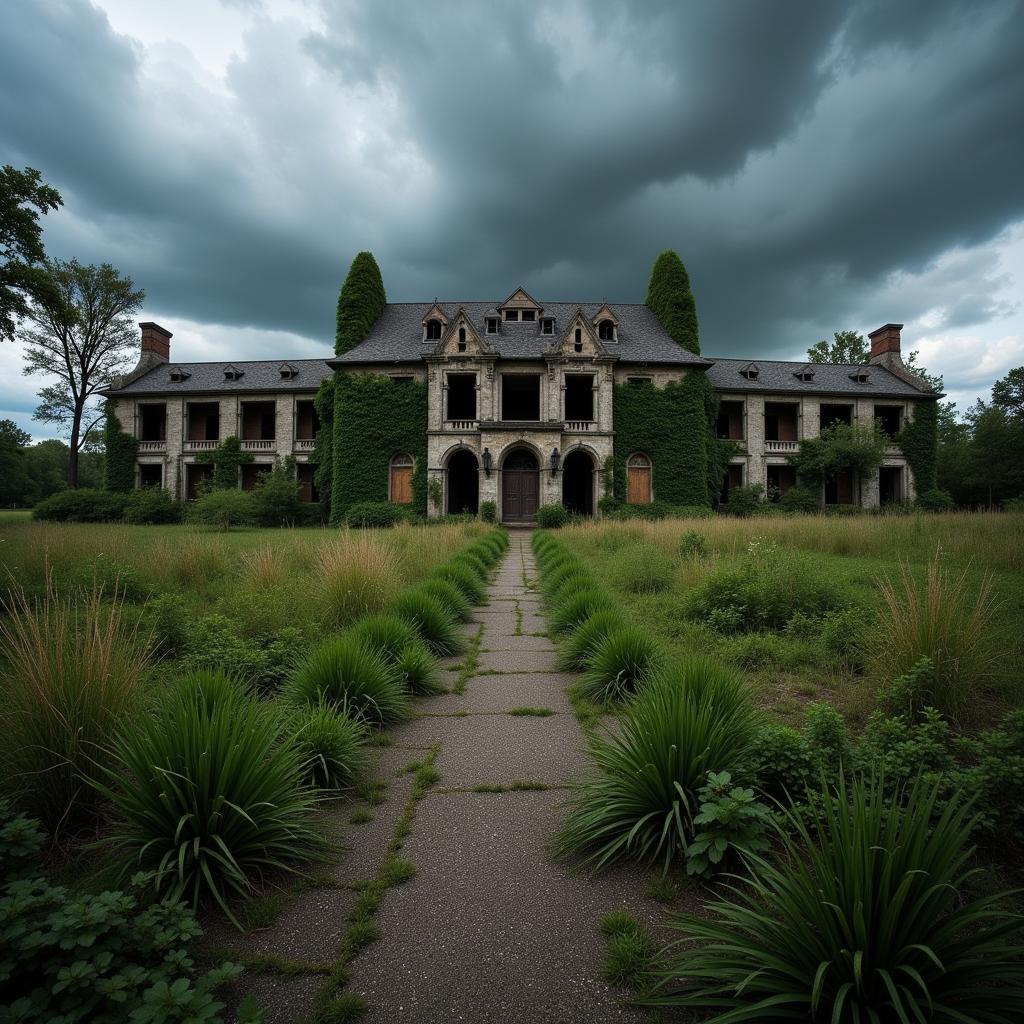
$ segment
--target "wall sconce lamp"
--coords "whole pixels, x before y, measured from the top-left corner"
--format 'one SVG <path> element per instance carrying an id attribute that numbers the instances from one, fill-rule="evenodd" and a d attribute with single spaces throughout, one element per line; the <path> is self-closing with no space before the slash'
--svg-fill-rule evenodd
<path id="1" fill-rule="evenodd" d="M 481 457 L 484 471 L 485 473 L 485 477 L 489 478 L 492 465 L 492 455 L 486 446 Z"/>
<path id="2" fill-rule="evenodd" d="M 556 446 L 552 452 L 550 458 L 552 476 L 556 475 L 558 471 L 560 462 L 560 454 L 559 450 Z"/>

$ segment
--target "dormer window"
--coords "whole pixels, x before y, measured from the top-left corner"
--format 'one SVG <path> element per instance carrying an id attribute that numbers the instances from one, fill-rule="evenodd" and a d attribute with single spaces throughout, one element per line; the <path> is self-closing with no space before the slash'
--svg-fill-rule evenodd
<path id="1" fill-rule="evenodd" d="M 432 318 L 426 322 L 425 328 L 426 332 L 426 340 L 431 341 L 436 341 L 440 340 L 442 331 L 442 325 L 440 320 Z"/>
<path id="2" fill-rule="evenodd" d="M 870 375 L 866 369 L 858 369 L 849 375 L 853 381 L 860 384 L 867 383 Z"/>
<path id="3" fill-rule="evenodd" d="M 296 367 L 290 364 L 282 364 L 279 369 L 281 379 L 286 380 L 294 379 L 298 375 L 298 371 Z"/>
<path id="4" fill-rule="evenodd" d="M 181 382 L 187 379 L 191 376 L 190 372 L 180 367 L 173 367 L 170 371 L 170 380 L 173 382 Z"/>
<path id="5" fill-rule="evenodd" d="M 754 380 L 758 379 L 759 373 L 758 365 L 751 363 L 740 369 L 740 375 L 749 380 Z"/>
<path id="6" fill-rule="evenodd" d="M 466 352 L 467 348 L 466 337 L 466 331 L 465 327 L 459 327 L 458 334 L 458 342 L 457 347 L 459 352 L 462 353 Z"/>
<path id="7" fill-rule="evenodd" d="M 228 381 L 235 381 L 240 379 L 243 375 L 243 371 L 237 367 L 230 365 L 224 368 L 224 379 Z"/>
<path id="8" fill-rule="evenodd" d="M 523 322 L 535 322 L 536 318 L 536 311 L 531 309 L 523 309 L 521 318 Z"/>
<path id="9" fill-rule="evenodd" d="M 505 309 L 505 320 L 508 322 L 519 322 L 520 311 L 517 309 Z"/>
<path id="10" fill-rule="evenodd" d="M 794 376 L 799 380 L 805 382 L 812 382 L 814 379 L 814 371 L 808 366 L 804 366 L 794 372 Z"/>
<path id="11" fill-rule="evenodd" d="M 577 353 L 581 353 L 583 349 L 582 340 L 582 330 L 578 326 L 575 330 L 574 339 L 574 351 Z"/>
<path id="12" fill-rule="evenodd" d="M 486 320 L 486 334 L 498 334 L 498 318 L 494 317 L 488 317 Z"/>
<path id="13" fill-rule="evenodd" d="M 605 341 L 610 341 L 614 340 L 615 332 L 615 324 L 609 319 L 602 319 L 598 325 L 598 335 L 600 340 Z"/>
<path id="14" fill-rule="evenodd" d="M 554 335 L 554 320 L 551 318 L 543 318 L 541 321 L 541 333 L 544 335 Z"/>

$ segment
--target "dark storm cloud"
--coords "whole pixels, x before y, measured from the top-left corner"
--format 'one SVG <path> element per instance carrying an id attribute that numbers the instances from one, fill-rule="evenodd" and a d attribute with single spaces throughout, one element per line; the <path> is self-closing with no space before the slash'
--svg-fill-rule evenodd
<path id="1" fill-rule="evenodd" d="M 16 0 L 6 7 L 0 59 L 0 160 L 37 166 L 66 193 L 67 207 L 47 228 L 51 251 L 116 262 L 147 287 L 152 307 L 198 321 L 280 328 L 327 339 L 338 281 L 354 250 L 374 248 L 391 298 L 502 296 L 521 281 L 542 297 L 641 299 L 653 256 L 669 245 L 684 255 L 697 291 L 705 347 L 712 352 L 792 352 L 826 331 L 869 319 L 912 319 L 944 297 L 949 324 L 971 325 L 1007 313 L 991 296 L 994 268 L 965 262 L 949 285 L 908 286 L 892 309 L 891 274 L 921 271 L 947 249 L 986 242 L 1023 214 L 1024 4 L 1007 2 L 705 3 L 470 4 L 420 1 L 322 4 L 322 29 L 312 32 L 257 12 L 220 90 L 183 56 L 141 51 L 83 0 Z"/>

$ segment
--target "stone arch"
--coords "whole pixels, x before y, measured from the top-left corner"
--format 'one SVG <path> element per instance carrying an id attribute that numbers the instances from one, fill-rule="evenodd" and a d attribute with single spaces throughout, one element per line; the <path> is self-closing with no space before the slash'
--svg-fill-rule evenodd
<path id="1" fill-rule="evenodd" d="M 460 443 L 447 451 L 444 458 L 446 511 L 450 514 L 460 514 L 464 513 L 477 514 L 479 506 L 479 461 L 474 449 Z"/>
<path id="2" fill-rule="evenodd" d="M 592 516 L 595 510 L 596 500 L 595 496 L 598 476 L 597 472 L 598 466 L 596 455 L 589 447 L 578 444 L 568 450 L 563 457 L 561 466 L 562 482 L 562 503 L 569 511 L 582 516 Z"/>
<path id="3" fill-rule="evenodd" d="M 539 506 L 543 457 L 535 445 L 524 441 L 515 441 L 506 446 L 500 454 L 499 463 L 500 468 L 501 518 L 507 522 L 527 522 L 532 521 Z"/>

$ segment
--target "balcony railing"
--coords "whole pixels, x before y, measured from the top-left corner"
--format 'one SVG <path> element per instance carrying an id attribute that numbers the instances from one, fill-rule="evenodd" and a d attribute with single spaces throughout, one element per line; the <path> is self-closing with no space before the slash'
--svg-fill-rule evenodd
<path id="1" fill-rule="evenodd" d="M 445 427 L 450 430 L 457 431 L 474 431 L 478 429 L 478 420 L 473 420 L 459 419 L 461 420 L 449 420 L 445 421 Z"/>
<path id="2" fill-rule="evenodd" d="M 166 440 L 161 440 L 151 441 L 143 440 L 138 442 L 137 452 L 141 453 L 149 453 L 164 452 L 166 449 Z"/>
<path id="3" fill-rule="evenodd" d="M 315 439 L 304 439 L 296 439 L 293 446 L 295 451 L 306 452 L 312 451 L 315 445 Z"/>
<path id="4" fill-rule="evenodd" d="M 903 454 L 903 450 L 899 445 L 892 441 L 890 441 L 886 444 L 885 453 L 888 456 L 898 456 Z"/>
<path id="5" fill-rule="evenodd" d="M 595 430 L 597 425 L 596 421 L 590 420 L 566 421 L 564 429 L 568 432 L 585 432 Z"/>
<path id="6" fill-rule="evenodd" d="M 276 447 L 276 439 L 260 439 L 258 440 L 242 440 L 241 445 L 242 449 L 248 451 L 273 451 Z"/>
<path id="7" fill-rule="evenodd" d="M 765 451 L 771 453 L 791 453 L 799 450 L 799 441 L 794 441 L 765 440 Z"/>
<path id="8" fill-rule="evenodd" d="M 210 450 L 217 448 L 220 444 L 219 440 L 202 440 L 185 440 L 183 450 L 187 452 Z"/>

